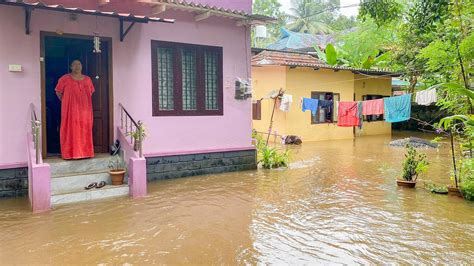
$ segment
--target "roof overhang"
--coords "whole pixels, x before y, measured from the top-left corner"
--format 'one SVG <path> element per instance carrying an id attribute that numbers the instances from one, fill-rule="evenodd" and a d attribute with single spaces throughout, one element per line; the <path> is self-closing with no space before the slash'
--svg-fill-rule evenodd
<path id="1" fill-rule="evenodd" d="M 312 54 L 292 51 L 273 50 L 269 49 L 253 48 L 251 50 L 253 54 L 252 61 L 252 67 L 279 66 L 289 67 L 290 69 L 301 68 L 311 68 L 315 70 L 323 69 L 327 69 L 335 71 L 350 71 L 355 74 L 375 76 L 397 77 L 402 75 L 402 73 L 394 72 L 387 69 L 367 69 L 336 65 L 329 65 L 315 58 Z M 280 57 L 285 54 L 285 59 Z M 303 58 L 299 58 L 296 56 L 302 56 Z"/>
<path id="2" fill-rule="evenodd" d="M 81 14 L 97 16 L 109 17 L 116 18 L 129 22 L 143 23 L 154 22 L 170 23 L 174 23 L 176 21 L 173 19 L 167 19 L 149 16 L 136 15 L 127 13 L 123 13 L 103 11 L 97 10 L 84 9 L 76 7 L 66 7 L 62 5 L 50 5 L 40 2 L 36 2 L 32 3 L 21 0 L 0 0 L 0 4 L 8 5 L 17 6 L 23 7 L 31 10 L 36 9 L 40 9 L 61 12 Z"/>
<path id="3" fill-rule="evenodd" d="M 174 23 L 175 19 L 167 19 L 155 17 L 138 15 L 131 14 L 96 10 L 84 9 L 76 7 L 66 7 L 62 5 L 50 5 L 39 2 L 32 3 L 21 0 L 0 0 L 0 4 L 21 7 L 24 9 L 25 19 L 25 33 L 30 35 L 30 26 L 32 10 L 39 9 L 59 12 L 79 14 L 98 16 L 116 18 L 119 20 L 119 25 L 120 41 L 123 41 L 128 33 L 136 23 L 160 22 L 165 23 Z M 124 22 L 130 22 L 127 27 L 124 26 Z M 104 3 L 108 2 L 108 0 L 100 1 Z"/>
<path id="4" fill-rule="evenodd" d="M 138 0 L 139 3 L 147 4 L 153 6 L 153 15 L 162 13 L 170 9 L 187 11 L 195 13 L 194 21 L 199 21 L 204 20 L 212 16 L 225 17 L 237 20 L 236 24 L 237 26 L 254 25 L 262 25 L 276 22 L 276 19 L 271 17 L 260 15 L 250 14 L 246 12 L 239 10 L 230 9 L 198 3 L 181 0 Z"/>

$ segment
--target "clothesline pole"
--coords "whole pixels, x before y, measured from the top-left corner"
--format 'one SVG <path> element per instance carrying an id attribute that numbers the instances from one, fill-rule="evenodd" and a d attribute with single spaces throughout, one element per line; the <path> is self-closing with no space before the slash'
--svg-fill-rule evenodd
<path id="1" fill-rule="evenodd" d="M 452 156 L 453 164 L 454 174 L 456 189 L 458 186 L 457 171 L 456 167 L 456 163 L 454 147 L 454 141 L 453 132 L 451 129 L 450 134 L 450 138 L 451 146 Z"/>
<path id="2" fill-rule="evenodd" d="M 271 116 L 270 123 L 268 131 L 268 133 L 266 141 L 266 146 L 268 146 L 269 138 L 272 130 L 273 120 L 276 104 L 276 102 L 278 98 L 282 93 L 282 89 L 280 88 L 277 96 L 275 96 L 274 101 L 273 108 Z"/>

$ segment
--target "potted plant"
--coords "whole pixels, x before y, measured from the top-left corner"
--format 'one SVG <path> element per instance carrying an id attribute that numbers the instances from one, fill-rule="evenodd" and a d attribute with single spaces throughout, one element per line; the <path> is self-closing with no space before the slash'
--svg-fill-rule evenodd
<path id="1" fill-rule="evenodd" d="M 422 153 L 418 153 L 416 149 L 410 145 L 406 145 L 407 151 L 405 155 L 405 159 L 403 163 L 402 179 L 397 179 L 397 185 L 406 187 L 415 188 L 418 176 L 426 171 L 429 163 L 426 159 L 426 155 Z"/>
<path id="2" fill-rule="evenodd" d="M 124 180 L 124 176 L 126 171 L 125 166 L 125 164 L 122 159 L 118 156 L 114 156 L 109 162 L 109 172 L 111 177 L 112 185 L 122 185 Z"/>
<path id="3" fill-rule="evenodd" d="M 141 144 L 146 136 L 147 136 L 145 128 L 141 121 L 138 122 L 138 127 L 134 130 L 131 131 L 126 134 L 134 139 L 134 150 L 137 151 L 138 151 Z"/>

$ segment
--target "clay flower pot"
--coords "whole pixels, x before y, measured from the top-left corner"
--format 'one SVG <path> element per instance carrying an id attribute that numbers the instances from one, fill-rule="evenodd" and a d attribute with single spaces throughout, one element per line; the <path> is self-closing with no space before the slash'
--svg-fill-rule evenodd
<path id="1" fill-rule="evenodd" d="M 455 196 L 462 197 L 462 195 L 458 187 L 456 187 L 448 186 L 448 194 L 451 195 Z"/>
<path id="2" fill-rule="evenodd" d="M 112 185 L 122 185 L 124 180 L 125 170 L 126 169 L 118 169 L 116 170 L 110 170 L 109 172 L 111 176 Z"/>
<path id="3" fill-rule="evenodd" d="M 397 179 L 396 182 L 397 180 L 397 185 L 403 187 L 414 188 L 416 185 L 416 181 L 410 181 Z"/>

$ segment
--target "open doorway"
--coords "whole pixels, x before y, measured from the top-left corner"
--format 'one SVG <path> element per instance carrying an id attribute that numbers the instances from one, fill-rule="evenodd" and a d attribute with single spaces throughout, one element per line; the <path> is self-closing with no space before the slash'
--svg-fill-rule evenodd
<path id="1" fill-rule="evenodd" d="M 72 61 L 77 59 L 81 61 L 83 66 L 83 73 L 91 78 L 95 88 L 95 92 L 92 96 L 93 116 L 93 140 L 95 153 L 106 153 L 109 151 L 110 139 L 110 122 L 112 118 L 109 111 L 109 78 L 109 74 L 110 39 L 105 39 L 101 38 L 101 53 L 93 53 L 93 37 L 89 36 L 63 35 L 59 35 L 51 33 L 42 33 L 42 56 L 44 60 L 43 79 L 43 104 L 42 108 L 43 120 L 43 157 L 60 156 L 60 142 L 59 133 L 61 117 L 61 103 L 57 97 L 55 91 L 56 84 L 61 76 L 70 72 L 70 65 Z"/>

